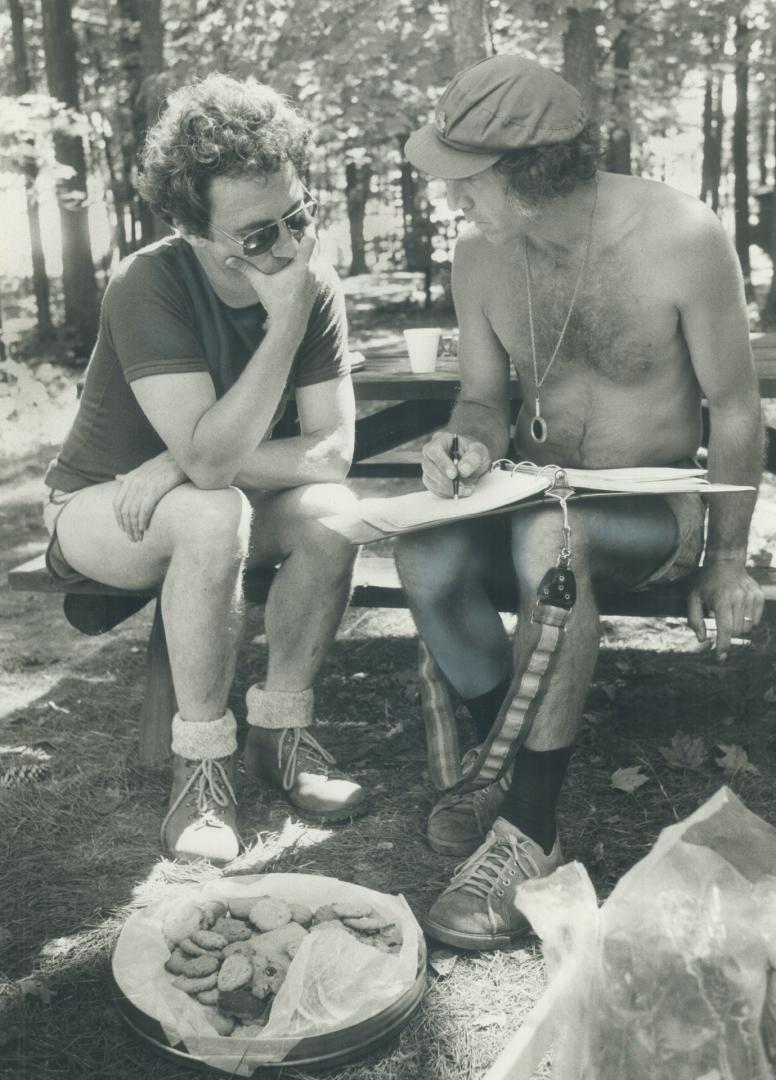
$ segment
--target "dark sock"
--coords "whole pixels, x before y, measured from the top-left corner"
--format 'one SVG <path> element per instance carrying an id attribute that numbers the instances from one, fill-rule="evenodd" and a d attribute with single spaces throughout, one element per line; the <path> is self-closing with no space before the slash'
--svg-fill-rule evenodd
<path id="1" fill-rule="evenodd" d="M 508 676 L 500 684 L 483 694 L 471 699 L 463 699 L 474 723 L 478 742 L 483 742 L 489 734 L 512 681 L 512 677 Z"/>
<path id="2" fill-rule="evenodd" d="M 556 807 L 573 747 L 569 746 L 551 751 L 534 751 L 521 747 L 515 758 L 512 781 L 499 814 L 540 845 L 546 854 L 550 854 L 556 838 Z"/>

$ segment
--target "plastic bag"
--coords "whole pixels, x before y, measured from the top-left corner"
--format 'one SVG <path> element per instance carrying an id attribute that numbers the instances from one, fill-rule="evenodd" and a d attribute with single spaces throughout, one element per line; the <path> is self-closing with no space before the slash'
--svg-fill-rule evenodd
<path id="1" fill-rule="evenodd" d="M 217 879 L 202 886 L 182 887 L 160 902 L 130 916 L 121 933 L 113 957 L 113 975 L 123 994 L 141 1011 L 159 1022 L 171 1047 L 183 1043 L 191 1055 L 219 1069 L 247 1077 L 259 1065 L 279 1062 L 303 1039 L 356 1024 L 386 1009 L 414 984 L 417 974 L 421 931 L 405 900 L 330 878 L 301 874 L 269 874 Z M 402 932 L 402 946 L 398 954 L 384 954 L 337 928 L 307 935 L 298 951 L 272 1007 L 270 1019 L 261 1036 L 251 1039 L 216 1036 L 203 1007 L 175 986 L 163 966 L 170 953 L 160 931 L 167 911 L 187 901 L 225 900 L 238 896 L 270 895 L 314 908 L 343 899 L 362 900 L 395 922 Z"/>
<path id="2" fill-rule="evenodd" d="M 547 879 L 529 882 L 519 890 L 517 901 L 544 943 L 550 987 L 545 996 L 552 1000 L 553 1080 L 773 1080 L 776 1068 L 776 830 L 752 813 L 725 787 L 688 819 L 663 831 L 651 852 L 623 877 L 602 907 L 597 910 L 590 880 L 580 864 L 569 864 Z M 518 1069 L 502 1075 L 531 1075 Z"/>

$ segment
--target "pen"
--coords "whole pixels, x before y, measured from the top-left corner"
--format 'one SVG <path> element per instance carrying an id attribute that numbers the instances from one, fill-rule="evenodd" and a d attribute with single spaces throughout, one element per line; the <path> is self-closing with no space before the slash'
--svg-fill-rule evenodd
<path id="1" fill-rule="evenodd" d="M 459 439 L 457 434 L 453 434 L 452 438 L 451 453 L 451 461 L 457 466 L 460 459 Z M 457 473 L 453 481 L 453 496 L 454 500 L 458 500 L 459 494 L 459 477 Z"/>

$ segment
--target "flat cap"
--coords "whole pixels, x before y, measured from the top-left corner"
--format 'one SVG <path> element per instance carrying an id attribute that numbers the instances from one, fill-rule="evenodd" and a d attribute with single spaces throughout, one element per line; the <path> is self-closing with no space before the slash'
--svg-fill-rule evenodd
<path id="1" fill-rule="evenodd" d="M 421 171 L 445 179 L 460 179 L 485 171 L 509 151 L 569 141 L 581 131 L 586 121 L 584 107 L 578 91 L 562 78 L 536 61 L 516 55 L 496 55 L 482 60 L 458 73 L 442 94 L 436 107 L 434 120 L 412 134 L 404 147 L 408 160 Z"/>

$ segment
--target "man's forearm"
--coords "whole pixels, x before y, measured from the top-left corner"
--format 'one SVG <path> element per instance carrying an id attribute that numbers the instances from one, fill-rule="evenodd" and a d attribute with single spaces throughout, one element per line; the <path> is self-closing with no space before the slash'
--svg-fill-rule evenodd
<path id="1" fill-rule="evenodd" d="M 295 352 L 301 339 L 300 334 L 270 329 L 235 384 L 206 410 L 197 423 L 191 438 L 190 456 L 186 464 L 194 482 L 206 487 L 228 485 L 241 465 L 247 446 L 258 446 L 267 435 L 284 391 Z"/>
<path id="2" fill-rule="evenodd" d="M 278 490 L 300 486 L 307 483 L 340 482 L 346 477 L 352 458 L 353 447 L 352 440 L 343 437 L 340 432 L 326 435 L 311 435 L 286 438 L 265 442 L 243 457 L 232 484 L 245 490 Z"/>
<path id="3" fill-rule="evenodd" d="M 755 491 L 709 496 L 709 523 L 706 550 L 706 563 L 725 560 L 745 562 L 749 528 L 754 507 L 762 468 L 763 442 L 763 428 L 758 406 L 754 417 L 751 410 L 731 411 L 712 409 L 710 413 L 710 433 L 708 460 L 708 477 L 711 482 L 747 485 L 753 487 Z"/>
<path id="4" fill-rule="evenodd" d="M 452 413 L 447 427 L 449 431 L 464 435 L 483 443 L 488 448 L 492 460 L 496 460 L 504 456 L 509 446 L 509 433 L 508 422 L 503 411 L 497 407 L 460 398 Z"/>

